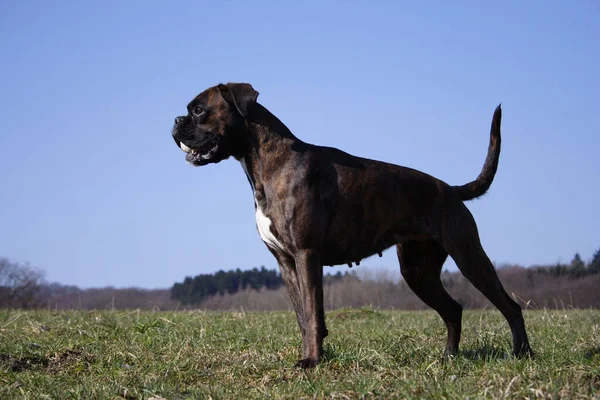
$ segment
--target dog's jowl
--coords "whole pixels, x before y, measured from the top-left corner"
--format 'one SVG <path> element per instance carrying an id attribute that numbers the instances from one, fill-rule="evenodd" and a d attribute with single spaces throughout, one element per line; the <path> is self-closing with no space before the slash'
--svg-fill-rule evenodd
<path id="1" fill-rule="evenodd" d="M 241 163 L 254 194 L 257 228 L 261 238 L 276 259 L 295 310 L 302 337 L 302 356 L 297 365 L 305 368 L 314 366 L 319 362 L 327 333 L 323 303 L 323 266 L 356 263 L 395 245 L 403 277 L 411 289 L 428 305 L 438 312 L 446 324 L 448 333 L 445 353 L 452 356 L 458 352 L 461 329 L 462 307 L 445 291 L 440 278 L 441 268 L 449 254 L 465 277 L 501 311 L 511 327 L 514 355 L 532 355 L 520 307 L 505 291 L 480 242 L 476 222 L 463 202 L 482 196 L 492 183 L 499 161 L 501 106 L 494 111 L 487 157 L 483 168 L 477 179 L 461 186 L 452 186 L 420 171 L 392 164 L 353 156 L 338 149 L 308 144 L 294 136 L 285 125 L 257 101 L 258 92 L 246 83 L 219 84 L 202 92 L 187 105 L 188 114 L 176 118 L 172 134 L 176 143 L 186 154 L 186 160 L 192 165 L 201 166 L 233 157 Z"/>

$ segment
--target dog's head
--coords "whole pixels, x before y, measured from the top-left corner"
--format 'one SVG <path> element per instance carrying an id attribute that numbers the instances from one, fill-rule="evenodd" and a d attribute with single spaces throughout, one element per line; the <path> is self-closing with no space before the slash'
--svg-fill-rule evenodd
<path id="1" fill-rule="evenodd" d="M 187 106 L 188 115 L 176 117 L 172 133 L 175 143 L 186 153 L 186 161 L 195 166 L 200 166 L 212 163 L 217 163 L 231 156 L 235 156 L 239 149 L 240 137 L 246 124 L 245 120 L 256 101 L 258 94 L 249 83 L 229 83 L 216 85 L 204 91 L 193 99 Z"/>

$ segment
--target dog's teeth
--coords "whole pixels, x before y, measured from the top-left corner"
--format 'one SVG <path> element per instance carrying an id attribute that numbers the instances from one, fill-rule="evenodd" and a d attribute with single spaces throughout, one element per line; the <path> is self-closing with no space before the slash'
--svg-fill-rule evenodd
<path id="1" fill-rule="evenodd" d="M 184 152 L 189 153 L 191 150 L 191 148 L 190 148 L 184 144 L 185 143 L 180 142 L 180 147 Z"/>

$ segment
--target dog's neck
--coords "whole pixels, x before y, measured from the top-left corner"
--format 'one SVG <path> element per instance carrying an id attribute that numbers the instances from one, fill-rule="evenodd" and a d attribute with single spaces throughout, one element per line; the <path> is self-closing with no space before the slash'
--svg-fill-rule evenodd
<path id="1" fill-rule="evenodd" d="M 269 175 L 274 173 L 290 154 L 293 146 L 304 143 L 297 138 L 292 133 L 278 118 L 257 102 L 253 108 L 251 115 L 246 119 L 245 145 L 241 155 L 238 159 L 242 165 L 254 192 L 258 195 L 263 191 L 263 185 L 269 179 Z"/>
<path id="2" fill-rule="evenodd" d="M 264 140 L 275 139 L 289 139 L 298 140 L 286 126 L 274 115 L 270 111 L 257 102 L 252 108 L 251 112 L 247 119 L 251 129 L 258 130 L 256 134 L 259 138 Z"/>

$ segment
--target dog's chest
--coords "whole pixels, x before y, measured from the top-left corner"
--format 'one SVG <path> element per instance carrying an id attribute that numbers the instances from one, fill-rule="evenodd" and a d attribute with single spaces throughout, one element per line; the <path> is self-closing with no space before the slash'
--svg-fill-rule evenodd
<path id="1" fill-rule="evenodd" d="M 256 198 L 256 194 L 254 182 L 248 171 L 248 167 L 243 157 L 240 162 L 247 176 L 252 188 L 255 202 L 255 213 L 257 229 L 261 238 L 267 245 L 269 247 L 274 250 L 284 251 L 284 247 L 271 231 L 271 226 L 272 222 L 265 214 Z"/>
<path id="2" fill-rule="evenodd" d="M 271 224 L 271 220 L 264 214 L 260 206 L 257 203 L 256 210 L 256 222 L 258 231 L 261 238 L 268 246 L 274 249 L 283 251 L 284 247 L 274 235 L 270 228 Z"/>

